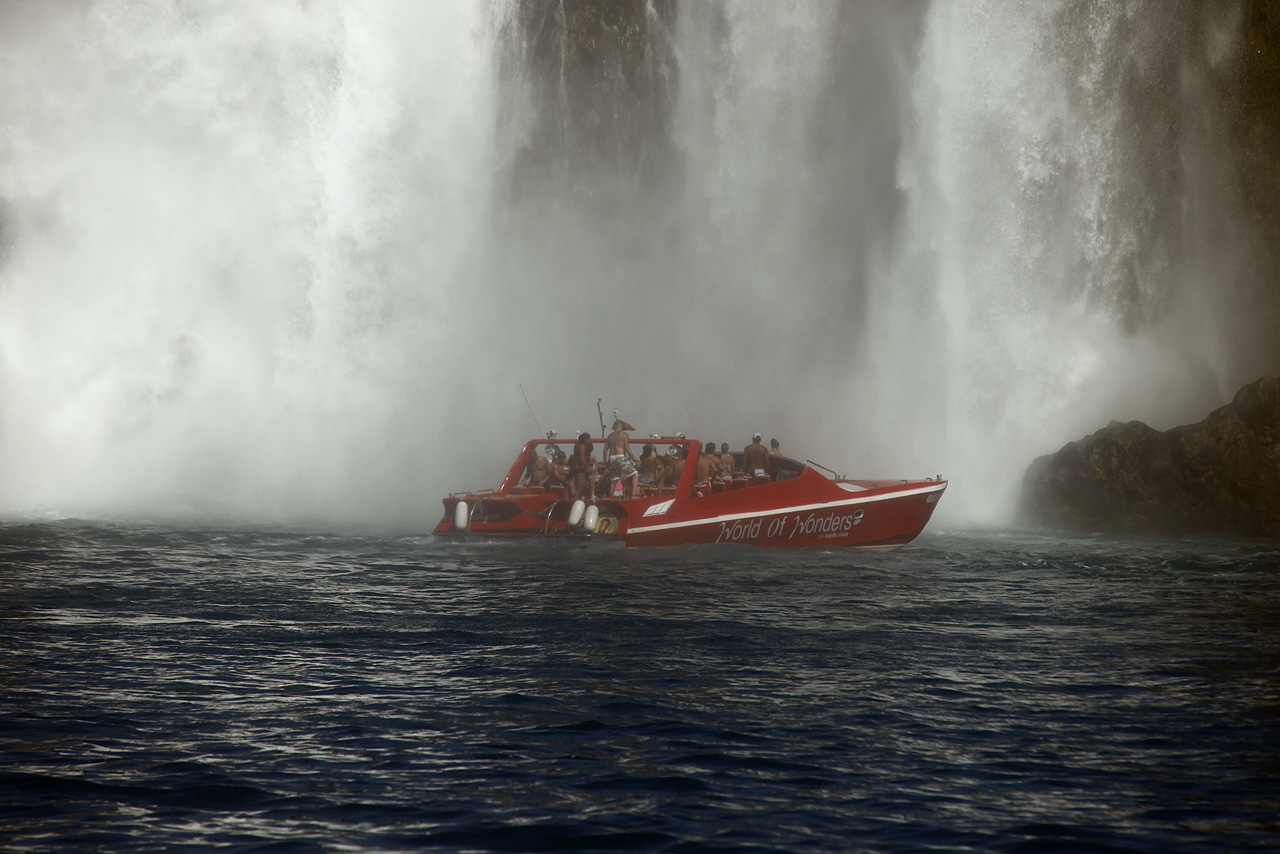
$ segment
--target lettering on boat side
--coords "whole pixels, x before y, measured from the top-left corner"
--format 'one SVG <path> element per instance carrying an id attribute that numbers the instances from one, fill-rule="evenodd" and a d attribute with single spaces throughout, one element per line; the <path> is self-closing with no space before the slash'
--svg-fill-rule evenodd
<path id="1" fill-rule="evenodd" d="M 716 542 L 739 542 L 759 539 L 762 535 L 766 539 L 793 539 L 797 534 L 804 535 L 818 534 L 820 538 L 833 538 L 842 536 L 863 521 L 864 511 L 859 509 L 851 513 L 827 512 L 811 512 L 807 514 L 786 515 L 769 518 L 752 518 L 720 523 Z"/>
<path id="2" fill-rule="evenodd" d="M 762 519 L 753 519 L 739 520 L 732 523 L 721 521 L 716 542 L 736 542 L 746 539 L 754 539 L 758 537 L 763 523 Z"/>

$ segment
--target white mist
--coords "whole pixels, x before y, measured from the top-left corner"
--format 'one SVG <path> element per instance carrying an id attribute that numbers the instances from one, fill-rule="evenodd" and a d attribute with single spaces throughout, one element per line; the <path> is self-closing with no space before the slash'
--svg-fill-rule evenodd
<path id="1" fill-rule="evenodd" d="M 504 38 L 512 7 L 384 0 L 170 4 L 91 0 L 77 4 L 8 4 L 1 13 L 0 511 L 9 514 L 155 514 L 276 520 L 321 517 L 428 525 L 445 491 L 494 485 L 533 426 L 517 383 L 523 383 L 542 429 L 597 430 L 596 398 L 646 432 L 681 430 L 740 448 L 755 430 L 843 473 L 878 477 L 944 475 L 953 481 L 937 519 L 944 524 L 1005 524 L 1027 462 L 1112 419 L 1145 418 L 1160 427 L 1198 418 L 1262 370 L 1254 274 L 1231 197 L 1214 75 L 1233 50 L 1237 6 L 1223 3 L 1188 24 L 1155 2 L 684 3 L 672 28 L 653 31 L 674 61 L 670 140 L 679 159 L 662 191 L 561 149 L 562 182 L 515 194 L 513 165 L 530 145 L 540 105 L 522 74 L 500 76 L 498 65 L 520 61 Z"/>

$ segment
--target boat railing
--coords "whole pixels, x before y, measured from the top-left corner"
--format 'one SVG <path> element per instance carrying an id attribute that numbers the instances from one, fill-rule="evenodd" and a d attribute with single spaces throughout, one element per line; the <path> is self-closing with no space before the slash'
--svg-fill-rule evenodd
<path id="1" fill-rule="evenodd" d="M 449 493 L 449 498 L 457 498 L 462 496 L 479 495 L 491 494 L 496 491 L 490 487 L 485 489 L 472 490 L 457 492 L 453 492 Z"/>
<path id="2" fill-rule="evenodd" d="M 843 479 L 843 475 L 838 474 L 837 472 L 812 460 L 806 459 L 804 464 L 821 469 L 829 473 L 837 480 Z"/>

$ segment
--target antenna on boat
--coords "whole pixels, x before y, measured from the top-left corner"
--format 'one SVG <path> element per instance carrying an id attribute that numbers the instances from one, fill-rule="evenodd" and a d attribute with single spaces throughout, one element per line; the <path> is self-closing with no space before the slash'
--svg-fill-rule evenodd
<path id="1" fill-rule="evenodd" d="M 542 431 L 530 404 L 526 393 L 524 392 L 522 384 L 518 384 L 528 407 L 531 415 L 534 421 L 539 435 L 543 435 Z"/>
<path id="2" fill-rule="evenodd" d="M 601 429 L 601 438 L 605 438 L 605 431 L 602 407 L 602 398 L 598 398 L 597 405 Z"/>
<path id="3" fill-rule="evenodd" d="M 700 439 L 700 431 L 697 430 L 696 425 L 689 409 L 687 402 L 684 403 L 686 413 L 689 419 L 691 429 L 695 437 Z"/>

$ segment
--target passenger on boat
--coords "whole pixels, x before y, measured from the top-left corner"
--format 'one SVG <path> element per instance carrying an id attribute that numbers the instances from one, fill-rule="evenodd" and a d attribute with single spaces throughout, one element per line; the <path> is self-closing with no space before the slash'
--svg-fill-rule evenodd
<path id="1" fill-rule="evenodd" d="M 711 478 L 718 474 L 720 466 L 719 461 L 715 454 L 715 448 L 714 443 L 706 442 L 695 466 L 695 481 L 693 485 L 694 497 L 701 497 L 712 494 Z"/>
<path id="2" fill-rule="evenodd" d="M 779 440 L 773 437 L 770 441 L 770 455 L 782 455 Z"/>
<path id="3" fill-rule="evenodd" d="M 550 462 L 551 470 L 551 474 L 548 480 L 548 485 L 556 485 L 565 487 L 566 491 L 568 487 L 569 472 L 568 461 L 563 451 L 558 446 L 553 449 Z"/>
<path id="4" fill-rule="evenodd" d="M 678 483 L 684 467 L 686 453 L 683 446 L 672 446 L 668 451 L 670 462 L 664 474 L 664 478 L 663 485 L 674 485 Z"/>
<path id="5" fill-rule="evenodd" d="M 605 441 L 605 458 L 608 463 L 611 476 L 623 481 L 626 485 L 624 496 L 631 499 L 638 490 L 639 472 L 630 445 L 630 439 L 624 428 L 628 426 L 622 420 L 615 420 L 612 431 Z"/>
<path id="6" fill-rule="evenodd" d="M 581 498 L 585 500 L 594 500 L 593 477 L 597 463 L 593 450 L 590 434 L 583 431 L 578 437 L 568 463 L 568 481 L 566 491 L 570 499 Z"/>
<path id="7" fill-rule="evenodd" d="M 664 478 L 664 474 L 667 463 L 667 459 L 664 455 L 657 454 L 656 447 L 651 457 L 652 461 L 652 474 L 649 486 L 650 490 L 656 490 L 660 487 Z M 645 473 L 642 470 L 642 482 Z M 642 455 L 642 463 L 645 461 Z"/>
<path id="8" fill-rule="evenodd" d="M 655 483 L 658 460 L 654 447 L 650 442 L 643 447 L 638 466 L 639 470 L 639 481 L 641 485 L 651 486 Z"/>
<path id="9" fill-rule="evenodd" d="M 752 444 L 744 447 L 743 458 L 743 470 L 752 477 L 755 483 L 760 483 L 769 480 L 772 467 L 769 451 L 764 447 L 761 433 L 754 433 Z"/>
<path id="10" fill-rule="evenodd" d="M 670 485 L 673 466 L 675 458 L 675 449 L 673 445 L 667 449 L 655 462 L 655 476 L 653 486 L 656 489 L 664 488 Z"/>
<path id="11" fill-rule="evenodd" d="M 609 472 L 609 465 L 605 462 L 599 461 L 595 472 L 593 484 L 595 495 L 600 498 L 611 498 L 610 491 L 611 480 Z"/>
<path id="12" fill-rule="evenodd" d="M 714 462 L 714 470 L 711 477 L 716 480 L 722 480 L 729 476 L 731 470 L 731 466 L 727 466 L 717 450 L 715 442 L 709 442 L 705 454 L 711 456 Z"/>
<path id="13" fill-rule="evenodd" d="M 711 443 L 710 453 L 716 461 L 716 470 L 713 475 L 713 482 L 721 487 L 720 492 L 731 487 L 733 466 L 732 456 L 727 453 L 727 443 L 722 443 L 721 447 L 725 450 L 724 455 L 717 451 L 715 443 Z"/>
<path id="14" fill-rule="evenodd" d="M 532 443 L 529 448 L 525 477 L 526 484 L 530 485 L 545 486 L 552 474 L 551 465 L 547 459 L 538 453 L 538 443 Z"/>

